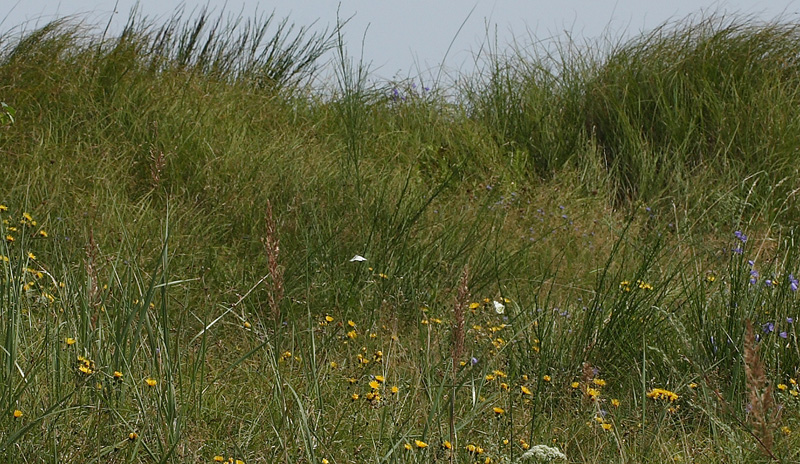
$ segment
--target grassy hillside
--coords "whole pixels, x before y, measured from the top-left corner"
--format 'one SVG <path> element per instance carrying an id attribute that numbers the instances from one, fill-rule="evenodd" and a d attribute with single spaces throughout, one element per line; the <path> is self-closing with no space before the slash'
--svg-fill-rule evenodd
<path id="1" fill-rule="evenodd" d="M 554 44 L 551 51 L 489 47 L 478 71 L 445 88 L 417 82 L 373 82 L 366 67 L 347 56 L 342 30 L 305 31 L 273 16 L 229 22 L 202 14 L 153 24 L 134 16 L 118 37 L 65 20 L 0 40 L 0 236 L 0 456 L 10 462 L 547 462 L 536 445 L 555 447 L 571 462 L 796 462 L 800 429 L 797 250 L 800 126 L 800 25 L 711 17 L 671 23 L 626 43 L 603 47 Z M 325 65 L 337 78 L 327 89 L 308 85 Z"/>

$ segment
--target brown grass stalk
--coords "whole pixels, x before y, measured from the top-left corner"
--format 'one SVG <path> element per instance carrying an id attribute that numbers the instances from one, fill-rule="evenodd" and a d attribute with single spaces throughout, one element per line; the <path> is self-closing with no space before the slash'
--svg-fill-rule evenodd
<path id="1" fill-rule="evenodd" d="M 779 419 L 779 411 L 776 407 L 773 397 L 772 386 L 768 383 L 764 363 L 760 357 L 759 350 L 756 340 L 753 326 L 751 320 L 746 320 L 746 329 L 744 341 L 744 363 L 747 389 L 748 393 L 748 421 L 753 429 L 753 434 L 757 439 L 765 455 L 775 458 L 772 451 L 773 443 L 773 432 Z"/>
<path id="2" fill-rule="evenodd" d="M 450 401 L 450 440 L 453 447 L 457 446 L 455 426 L 455 399 L 457 391 L 457 375 L 464 352 L 464 338 L 465 310 L 468 306 L 470 297 L 468 285 L 469 273 L 469 269 L 466 264 L 463 269 L 454 304 L 453 315 L 452 335 L 453 337 L 451 350 L 452 364 L 452 389 Z M 454 462 L 455 457 L 455 453 L 451 452 L 450 457 L 451 462 Z"/>
<path id="3" fill-rule="evenodd" d="M 268 260 L 268 267 L 271 278 L 268 285 L 269 289 L 268 298 L 268 302 L 274 322 L 279 322 L 281 317 L 280 304 L 284 295 L 284 290 L 283 269 L 279 264 L 279 257 L 280 245 L 276 221 L 274 217 L 271 201 L 267 201 L 265 220 L 266 224 L 266 235 L 263 241 L 265 247 Z"/>

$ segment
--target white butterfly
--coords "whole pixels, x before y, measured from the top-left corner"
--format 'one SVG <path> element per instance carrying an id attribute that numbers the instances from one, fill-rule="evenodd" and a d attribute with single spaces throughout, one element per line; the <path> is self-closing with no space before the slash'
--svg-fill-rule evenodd
<path id="1" fill-rule="evenodd" d="M 367 260 L 366 258 L 360 255 L 356 254 L 356 255 L 348 261 L 353 262 L 362 262 Z"/>
<path id="2" fill-rule="evenodd" d="M 493 301 L 493 305 L 496 313 L 499 314 L 503 314 L 505 309 L 505 305 L 497 301 Z"/>

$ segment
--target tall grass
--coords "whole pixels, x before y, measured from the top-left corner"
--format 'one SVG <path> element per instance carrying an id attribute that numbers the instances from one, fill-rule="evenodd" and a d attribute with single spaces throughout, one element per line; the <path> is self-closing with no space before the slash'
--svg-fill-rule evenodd
<path id="1" fill-rule="evenodd" d="M 572 462 L 797 461 L 798 395 L 796 204 L 793 71 L 796 25 L 711 17 L 669 24 L 639 38 L 598 49 L 566 42 L 545 48 L 490 49 L 483 70 L 451 89 L 427 89 L 419 82 L 374 83 L 365 64 L 351 60 L 342 26 L 319 33 L 291 28 L 289 20 L 213 17 L 204 11 L 189 17 L 179 12 L 159 25 L 135 15 L 115 38 L 63 19 L 0 42 L 0 148 L 4 160 L 0 190 L 0 454 L 7 461 L 164 462 L 514 462 L 556 446 Z M 338 51 L 331 92 L 309 86 L 328 51 Z M 764 404 L 780 404 L 780 417 L 748 407 L 754 388 Z"/>

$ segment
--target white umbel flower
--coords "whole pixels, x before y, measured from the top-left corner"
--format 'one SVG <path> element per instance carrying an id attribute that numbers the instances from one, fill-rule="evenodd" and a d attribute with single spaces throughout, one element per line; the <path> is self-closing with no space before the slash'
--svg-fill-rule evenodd
<path id="1" fill-rule="evenodd" d="M 535 445 L 525 452 L 520 458 L 520 462 L 526 462 L 528 461 L 536 463 L 549 463 L 558 460 L 567 460 L 566 456 L 557 448 L 544 445 Z"/>

